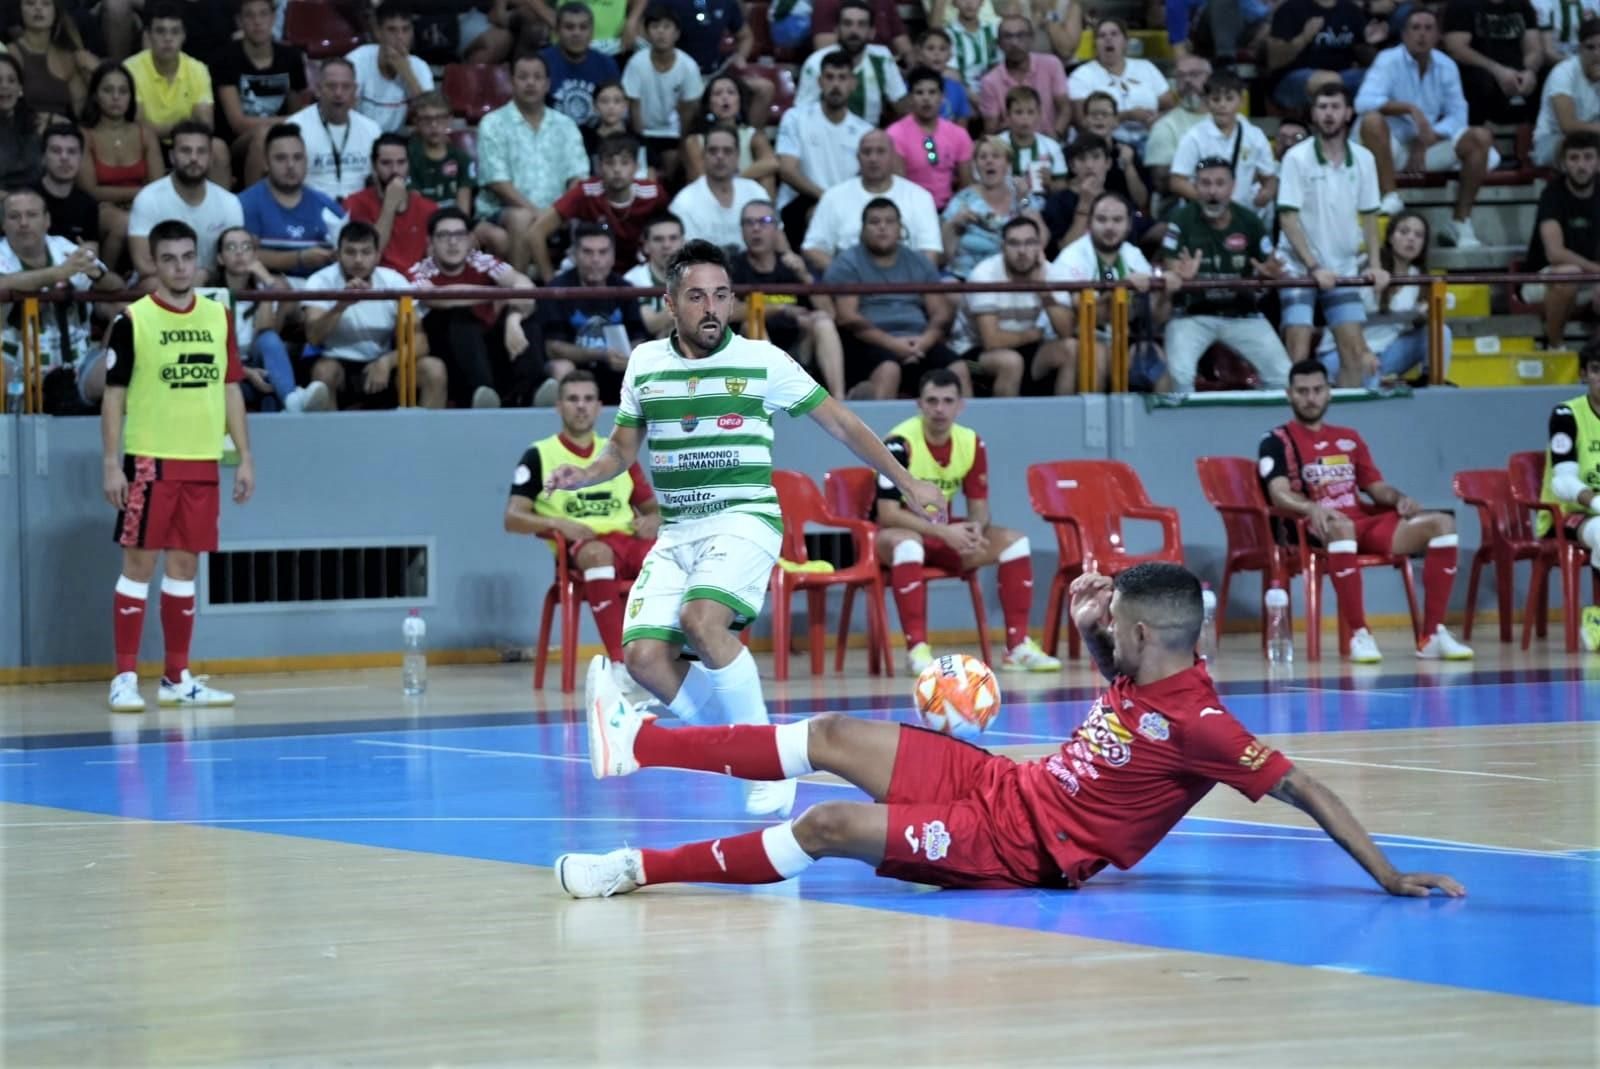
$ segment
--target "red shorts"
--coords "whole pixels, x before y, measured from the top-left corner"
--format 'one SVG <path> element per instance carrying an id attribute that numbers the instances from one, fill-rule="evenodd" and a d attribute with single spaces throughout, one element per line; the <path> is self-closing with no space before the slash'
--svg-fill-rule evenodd
<path id="1" fill-rule="evenodd" d="M 648 553 L 654 544 L 654 540 L 644 540 L 623 532 L 612 532 L 574 543 L 569 543 L 569 559 L 573 567 L 577 567 L 576 554 L 580 547 L 596 542 L 603 544 L 610 548 L 614 559 L 615 578 L 619 580 L 630 580 L 636 578 Z"/>
<path id="2" fill-rule="evenodd" d="M 902 726 L 888 794 L 888 833 L 883 860 L 876 871 L 882 876 L 948 888 L 1068 887 L 1058 867 L 1040 843 L 1018 789 L 1016 763 L 972 745 L 925 729 Z"/>
<path id="3" fill-rule="evenodd" d="M 924 540 L 924 565 L 958 574 L 965 570 L 958 552 L 941 538 L 930 537 Z"/>
<path id="4" fill-rule="evenodd" d="M 1353 517 L 1358 553 L 1365 555 L 1388 555 L 1393 553 L 1394 536 L 1402 520 L 1397 511 L 1391 510 Z"/>
<path id="5" fill-rule="evenodd" d="M 220 497 L 216 462 L 176 461 L 131 456 L 125 458 L 125 474 L 128 480 L 127 506 L 119 512 L 112 537 L 122 547 L 155 550 L 178 550 L 196 553 L 213 552 L 217 550 Z"/>

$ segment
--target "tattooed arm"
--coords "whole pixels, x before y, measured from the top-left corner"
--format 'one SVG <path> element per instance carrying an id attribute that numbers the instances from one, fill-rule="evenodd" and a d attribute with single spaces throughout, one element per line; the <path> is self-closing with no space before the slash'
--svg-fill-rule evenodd
<path id="1" fill-rule="evenodd" d="M 1069 591 L 1071 615 L 1097 668 L 1108 681 L 1116 678 L 1114 643 L 1109 628 L 1111 599 L 1114 591 L 1112 579 L 1090 571 L 1081 575 L 1073 581 Z"/>

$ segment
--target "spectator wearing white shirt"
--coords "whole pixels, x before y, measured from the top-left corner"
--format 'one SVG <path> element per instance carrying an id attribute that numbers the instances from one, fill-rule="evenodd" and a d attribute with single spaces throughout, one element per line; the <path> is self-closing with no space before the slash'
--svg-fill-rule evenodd
<path id="1" fill-rule="evenodd" d="M 132 262 L 147 290 L 156 286 L 155 265 L 148 236 L 157 224 L 171 218 L 187 223 L 198 234 L 197 261 L 202 272 L 209 273 L 217 262 L 217 240 L 225 229 L 244 224 L 243 208 L 237 196 L 207 179 L 213 140 L 208 128 L 189 119 L 173 128 L 173 170 L 169 175 L 144 187 L 134 199 L 130 213 L 128 247 Z"/>
<path id="2" fill-rule="evenodd" d="M 1437 48 L 1440 38 L 1438 17 L 1431 9 L 1416 7 L 1406 17 L 1401 45 L 1380 52 L 1366 76 L 1354 104 L 1361 115 L 1360 138 L 1375 159 L 1383 213 L 1394 216 L 1405 209 L 1396 187 L 1396 169 L 1402 166 L 1409 172 L 1460 172 L 1453 222 L 1440 238 L 1463 249 L 1481 248 L 1470 219 L 1472 206 L 1489 170 L 1500 162 L 1488 127 L 1468 125 L 1468 108 L 1457 63 Z"/>
<path id="3" fill-rule="evenodd" d="M 685 242 L 683 223 L 669 212 L 663 212 L 649 219 L 644 226 L 642 248 L 645 259 L 623 275 L 625 281 L 635 287 L 665 289 L 668 263 Z M 673 319 L 670 311 L 665 307 L 664 293 L 651 297 L 643 297 L 639 299 L 641 319 L 651 338 L 665 337 L 673 328 Z"/>
<path id="4" fill-rule="evenodd" d="M 1277 195 L 1277 165 L 1270 142 L 1261 130 L 1239 114 L 1244 86 L 1242 79 L 1231 71 L 1222 71 L 1212 76 L 1205 89 L 1210 117 L 1197 124 L 1183 136 L 1172 162 L 1168 186 L 1172 195 L 1188 200 L 1199 200 L 1195 182 L 1198 163 L 1205 159 L 1227 159 L 1232 165 L 1234 173 L 1233 195 L 1237 203 L 1269 218 L 1263 220 L 1270 227 L 1270 214 Z"/>
<path id="5" fill-rule="evenodd" d="M 285 121 L 299 127 L 307 155 L 306 185 L 339 201 L 364 187 L 372 148 L 382 131 L 376 122 L 354 110 L 357 98 L 356 68 L 347 58 L 332 57 L 323 61 L 317 93 L 317 103 L 291 115 Z M 202 234 L 202 251 L 207 244 Z"/>
<path id="6" fill-rule="evenodd" d="M 1320 301 L 1326 322 L 1336 337 L 1342 365 L 1340 385 L 1359 386 L 1377 367 L 1377 357 L 1366 346 L 1361 329 L 1365 318 L 1360 289 L 1335 286 L 1336 279 L 1360 274 L 1360 249 L 1378 248 L 1377 221 L 1379 202 L 1376 166 L 1371 152 L 1348 139 L 1348 128 L 1354 113 L 1347 90 L 1339 83 L 1329 81 L 1315 90 L 1311 115 L 1314 135 L 1288 151 L 1282 160 L 1277 208 L 1281 234 L 1276 256 L 1286 264 L 1285 276 L 1316 279 L 1316 288 L 1288 288 L 1281 290 L 1282 327 L 1291 362 L 1309 358 L 1315 306 Z M 1388 284 L 1387 271 L 1375 265 L 1370 273 L 1379 296 Z"/>
<path id="7" fill-rule="evenodd" d="M 992 396 L 1015 397 L 1025 391 L 1032 395 L 1065 395 L 1077 392 L 1077 356 L 1069 294 L 1053 292 L 971 292 L 964 298 L 957 333 L 973 339 L 980 351 L 978 363 L 993 379 Z M 979 262 L 969 276 L 969 282 L 1067 281 L 1064 271 L 1043 257 L 1045 233 L 1037 221 L 1029 216 L 1016 216 L 1006 222 L 1002 229 L 1002 251 Z"/>
<path id="8" fill-rule="evenodd" d="M 997 136 L 1012 147 L 1012 176 L 1027 179 L 1028 188 L 1036 206 L 1042 204 L 1048 194 L 1065 187 L 1069 168 L 1060 141 L 1037 130 L 1040 117 L 1040 98 L 1031 86 L 1016 86 L 1006 94 L 1007 128 Z"/>
<path id="9" fill-rule="evenodd" d="M 637 50 L 627 62 L 622 73 L 622 86 L 630 101 L 632 126 L 645 142 L 648 162 L 664 177 L 676 176 L 681 164 L 679 142 L 692 125 L 694 109 L 704 90 L 701 72 L 694 59 L 686 52 L 677 48 L 680 29 L 677 15 L 666 6 L 652 6 L 644 16 L 644 33 L 650 47 Z"/>
<path id="10" fill-rule="evenodd" d="M 817 103 L 821 97 L 821 75 L 823 58 L 835 52 L 842 52 L 850 59 L 856 84 L 847 99 L 847 108 L 873 126 L 878 126 L 886 113 L 892 117 L 909 92 L 891 51 L 881 45 L 870 43 L 874 32 L 872 7 L 864 0 L 844 0 L 839 9 L 838 42 L 815 51 L 804 62 L 799 73 L 795 101 L 796 107 Z"/>
<path id="11" fill-rule="evenodd" d="M 1179 59 L 1175 68 L 1176 91 L 1178 106 L 1162 115 L 1152 127 L 1143 154 L 1143 162 L 1151 170 L 1155 191 L 1160 194 L 1169 194 L 1167 184 L 1173 160 L 1182 137 L 1193 127 L 1208 118 L 1209 112 L 1205 88 L 1212 74 L 1211 62 L 1201 56 L 1190 54 Z"/>
<path id="12" fill-rule="evenodd" d="M 1581 40 L 1581 24 L 1592 18 L 1600 18 L 1600 0 L 1531 0 L 1541 37 L 1547 66 L 1552 66 L 1577 54 Z"/>
<path id="13" fill-rule="evenodd" d="M 314 381 L 323 383 L 336 400 L 336 407 L 393 408 L 399 404 L 396 387 L 398 300 L 341 300 L 309 299 L 303 302 L 306 338 L 309 345 L 318 347 L 311 373 Z M 366 222 L 350 221 L 340 231 L 336 261 L 309 277 L 306 288 L 314 291 L 347 290 L 354 292 L 409 289 L 410 282 L 396 271 L 379 266 L 379 241 L 376 229 Z M 443 360 L 427 354 L 426 334 L 418 330 L 416 337 L 418 395 L 423 408 L 442 409 L 446 403 L 447 375 Z"/>
<path id="14" fill-rule="evenodd" d="M 815 103 L 791 107 L 780 120 L 776 149 L 782 186 L 777 202 L 792 244 L 797 244 L 805 229 L 806 216 L 828 188 L 859 175 L 857 152 L 861 139 L 875 127 L 848 109 L 848 101 L 855 88 L 856 78 L 849 55 L 835 50 L 822 58 L 818 79 L 821 97 Z"/>
<path id="15" fill-rule="evenodd" d="M 414 36 L 412 16 L 403 5 L 392 0 L 386 0 L 378 6 L 373 15 L 376 43 L 361 45 L 345 56 L 352 65 L 359 92 L 358 111 L 375 122 L 383 133 L 395 132 L 405 126 L 409 103 L 435 87 L 434 77 L 428 64 L 411 53 Z"/>
<path id="16" fill-rule="evenodd" d="M 944 254 L 942 230 L 931 193 L 893 172 L 895 153 L 887 133 L 875 129 L 862 137 L 857 150 L 859 176 L 828 188 L 819 201 L 802 242 L 802 252 L 815 273 L 822 274 L 836 255 L 860 242 L 862 213 L 869 201 L 882 197 L 896 203 L 905 232 L 905 245 L 923 253 L 937 267 Z"/>
<path id="17" fill-rule="evenodd" d="M 1545 167 L 1554 166 L 1557 161 L 1564 137 L 1579 130 L 1600 133 L 1600 18 L 1584 20 L 1579 32 L 1579 46 L 1577 54 L 1557 64 L 1550 74 L 1543 88 L 1539 113 L 1533 137 L 1535 163 Z"/>
<path id="18" fill-rule="evenodd" d="M 723 247 L 743 245 L 740 212 L 749 201 L 767 199 L 766 191 L 758 182 L 737 176 L 738 156 L 738 134 L 732 127 L 720 126 L 705 133 L 705 175 L 682 189 L 671 202 L 670 211 L 682 221 L 686 240 L 706 240 Z"/>
<path id="19" fill-rule="evenodd" d="M 1160 69 L 1147 60 L 1131 58 L 1127 55 L 1128 37 L 1125 25 L 1117 18 L 1101 18 L 1095 29 L 1095 58 L 1075 68 L 1068 80 L 1068 94 L 1073 103 L 1076 120 L 1081 122 L 1083 102 L 1094 92 L 1109 93 L 1116 102 L 1121 122 L 1114 139 L 1142 149 L 1159 114 L 1176 106 L 1177 100 Z"/>

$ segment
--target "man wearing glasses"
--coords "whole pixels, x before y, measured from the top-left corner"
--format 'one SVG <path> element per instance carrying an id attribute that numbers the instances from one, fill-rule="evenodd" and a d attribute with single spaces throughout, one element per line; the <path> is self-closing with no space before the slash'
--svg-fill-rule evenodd
<path id="1" fill-rule="evenodd" d="M 1038 93 L 1040 101 L 1040 130 L 1051 132 L 1065 144 L 1071 123 L 1071 112 L 1066 74 L 1059 57 L 1046 53 L 1031 53 L 1030 46 L 1035 37 L 1031 21 L 1021 15 L 1007 15 L 999 24 L 998 43 L 1004 56 L 1004 62 L 995 66 L 980 79 L 979 109 L 990 132 L 997 132 L 1005 126 L 1005 96 L 1015 86 L 1028 85 Z"/>
<path id="2" fill-rule="evenodd" d="M 429 254 L 409 268 L 408 277 L 414 285 L 439 290 L 442 296 L 424 301 L 422 323 L 430 351 L 441 355 L 447 364 L 450 399 L 461 407 L 488 408 L 529 403 L 542 372 L 539 346 L 530 344 L 529 331 L 537 337 L 536 324 L 531 321 L 534 302 L 528 299 L 498 303 L 449 298 L 448 291 L 465 287 L 528 288 L 532 282 L 508 264 L 471 246 L 471 222 L 457 206 L 435 210 L 428 220 Z"/>
<path id="3" fill-rule="evenodd" d="M 957 190 L 970 180 L 973 145 L 966 129 L 939 116 L 945 98 L 943 73 L 922 65 L 909 74 L 911 112 L 889 126 L 887 132 L 903 164 L 905 177 L 932 193 L 936 209 L 942 211 Z"/>
<path id="4" fill-rule="evenodd" d="M 832 398 L 845 400 L 842 343 L 832 317 L 832 301 L 828 298 L 766 293 L 765 331 L 767 339 L 808 368 L 814 366 Z M 748 203 L 740 215 L 745 249 L 731 257 L 729 267 L 730 279 L 735 286 L 778 284 L 811 284 L 814 280 L 803 258 L 786 246 L 773 204 L 765 200 Z M 744 322 L 745 301 L 735 301 L 730 320 L 735 323 Z"/>

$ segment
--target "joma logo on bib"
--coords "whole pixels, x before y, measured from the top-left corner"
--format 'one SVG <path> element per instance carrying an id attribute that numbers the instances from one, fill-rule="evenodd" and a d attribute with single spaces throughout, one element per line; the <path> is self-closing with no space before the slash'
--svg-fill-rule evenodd
<path id="1" fill-rule="evenodd" d="M 159 337 L 159 344 L 163 345 L 191 343 L 214 343 L 213 334 L 207 329 L 176 329 L 174 330 L 162 330 Z"/>

